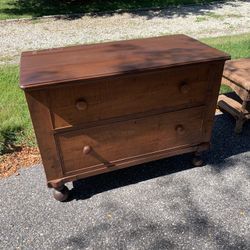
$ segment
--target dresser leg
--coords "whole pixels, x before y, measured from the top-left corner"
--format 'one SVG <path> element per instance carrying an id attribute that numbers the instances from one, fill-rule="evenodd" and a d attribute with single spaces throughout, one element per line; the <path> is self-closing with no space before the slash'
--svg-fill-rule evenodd
<path id="1" fill-rule="evenodd" d="M 244 112 L 246 111 L 247 105 L 247 101 L 244 101 L 242 102 L 241 111 L 236 120 L 236 124 L 234 132 L 235 131 L 236 133 L 240 133 L 242 132 L 242 128 L 245 121 L 245 117 Z"/>
<path id="2" fill-rule="evenodd" d="M 64 185 L 60 186 L 62 187 L 54 188 L 53 191 L 53 195 L 55 199 L 62 202 L 62 201 L 66 201 L 68 199 L 69 195 L 69 189 Z"/>
<path id="3" fill-rule="evenodd" d="M 197 167 L 201 167 L 203 165 L 202 154 L 201 152 L 195 152 L 193 156 L 192 162 L 193 166 Z"/>
<path id="4" fill-rule="evenodd" d="M 234 128 L 235 133 L 239 133 L 238 134 L 242 132 L 242 128 L 243 126 L 244 120 L 240 118 L 239 117 L 236 121 L 235 130 Z"/>

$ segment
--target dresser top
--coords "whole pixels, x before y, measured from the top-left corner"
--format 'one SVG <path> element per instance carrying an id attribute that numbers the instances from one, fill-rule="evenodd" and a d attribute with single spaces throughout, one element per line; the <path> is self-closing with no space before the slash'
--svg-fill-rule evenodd
<path id="1" fill-rule="evenodd" d="M 39 87 L 44 87 L 52 85 L 57 85 L 64 82 L 72 82 L 78 80 L 85 80 L 124 74 L 129 73 L 166 68 L 176 66 L 218 60 L 226 60 L 230 58 L 228 54 L 208 46 L 196 40 L 185 35 L 173 35 L 151 38 L 122 41 L 101 43 L 102 44 L 84 45 L 36 51 L 23 52 L 21 56 L 20 87 L 24 89 L 29 89 Z"/>

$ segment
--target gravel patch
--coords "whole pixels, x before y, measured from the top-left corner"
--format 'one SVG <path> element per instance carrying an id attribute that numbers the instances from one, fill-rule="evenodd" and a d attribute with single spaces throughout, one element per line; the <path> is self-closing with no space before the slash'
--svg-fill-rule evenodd
<path id="1" fill-rule="evenodd" d="M 158 10 L 136 11 L 121 13 L 88 15 L 78 18 L 54 18 L 36 20 L 9 22 L 4 21 L 0 22 L 0 30 L 1 34 L 0 45 L 0 62 L 1 64 L 18 62 L 22 51 L 50 48 L 81 44 L 96 43 L 106 41 L 129 39 L 164 35 L 182 33 L 189 35 L 196 38 L 237 34 L 250 32 L 250 1 L 230 1 L 223 3 L 216 3 L 208 5 L 199 5 L 171 8 Z"/>
<path id="2" fill-rule="evenodd" d="M 238 135 L 233 132 L 235 120 L 226 115 L 216 115 L 211 151 L 205 154 L 207 165 L 200 168 L 192 168 L 190 164 L 190 154 L 170 158 L 114 172 L 67 184 L 71 189 L 72 201 L 64 203 L 59 203 L 52 198 L 50 190 L 46 188 L 44 174 L 41 166 L 21 170 L 19 176 L 14 176 L 0 181 L 0 249 L 119 249 L 123 250 L 195 249 L 199 250 L 204 249 L 250 249 L 250 171 L 249 167 L 250 157 L 250 123 L 245 124 L 243 134 Z"/>

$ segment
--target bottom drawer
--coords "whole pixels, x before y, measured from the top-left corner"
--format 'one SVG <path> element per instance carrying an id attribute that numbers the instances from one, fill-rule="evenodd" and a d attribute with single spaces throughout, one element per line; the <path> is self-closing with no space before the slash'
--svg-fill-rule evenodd
<path id="1" fill-rule="evenodd" d="M 167 113 L 160 114 L 121 122 L 112 123 L 65 133 L 56 135 L 56 139 L 58 144 L 62 162 L 63 171 L 65 175 L 69 175 L 79 171 L 83 173 L 91 172 L 103 169 L 117 167 L 127 162 L 131 162 L 136 158 L 142 158 L 151 154 L 156 154 L 162 151 L 177 148 L 183 146 L 194 145 L 201 142 L 202 124 L 203 113 L 204 107 L 198 107 L 189 109 Z"/>

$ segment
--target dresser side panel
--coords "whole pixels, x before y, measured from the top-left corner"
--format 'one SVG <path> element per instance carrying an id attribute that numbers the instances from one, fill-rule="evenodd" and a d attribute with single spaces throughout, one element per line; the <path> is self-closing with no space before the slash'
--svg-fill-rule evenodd
<path id="1" fill-rule="evenodd" d="M 43 164 L 45 171 L 46 177 L 48 182 L 54 179 L 57 179 L 63 177 L 62 168 L 61 169 L 60 158 L 57 149 L 56 143 L 54 138 L 50 112 L 48 103 L 47 98 L 47 92 L 44 90 L 35 91 L 25 92 L 25 94 L 29 109 L 34 129 L 38 145 L 41 155 Z"/>
<path id="2" fill-rule="evenodd" d="M 220 61 L 218 62 L 211 62 L 210 65 L 209 79 L 208 86 L 207 95 L 206 106 L 204 114 L 203 127 L 203 142 L 209 142 L 211 138 L 212 130 L 214 122 L 214 118 L 216 110 L 217 102 L 220 88 L 221 84 L 222 75 L 225 61 Z"/>

